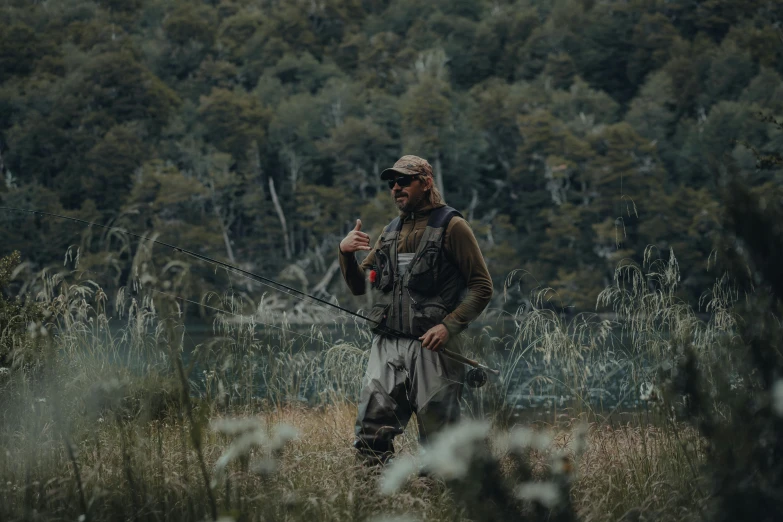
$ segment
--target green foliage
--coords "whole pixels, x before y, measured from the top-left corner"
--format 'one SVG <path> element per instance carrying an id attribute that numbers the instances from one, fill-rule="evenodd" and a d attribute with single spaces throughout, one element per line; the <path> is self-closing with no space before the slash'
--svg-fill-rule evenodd
<path id="1" fill-rule="evenodd" d="M 214 10 L 207 5 L 193 5 L 184 3 L 175 7 L 166 17 L 163 23 L 163 28 L 169 40 L 177 45 L 184 46 L 193 41 L 205 46 L 211 46 L 215 39 L 215 30 L 216 16 Z"/>
<path id="2" fill-rule="evenodd" d="M 87 103 L 103 108 L 114 122 L 121 123 L 133 120 L 142 120 L 156 127 L 162 126 L 180 101 L 176 93 L 155 76 L 129 52 L 125 51 L 103 53 L 91 58 L 81 73 L 80 94 Z"/>
<path id="3" fill-rule="evenodd" d="M 135 232 L 156 232 L 273 274 L 334 248 L 358 208 L 373 212 L 372 230 L 380 229 L 395 214 L 392 205 L 376 206 L 377 196 L 387 193 L 377 174 L 405 152 L 423 155 L 434 165 L 447 202 L 468 214 L 475 229 L 485 231 L 481 246 L 504 254 L 486 255 L 497 286 L 512 265 L 560 289 L 571 307 L 590 308 L 601 281 L 610 280 L 615 261 L 628 256 L 638 263 L 646 245 L 677 248 L 687 283 L 680 288 L 695 303 L 704 278 L 703 262 L 714 248 L 713 220 L 718 191 L 711 168 L 730 153 L 751 184 L 780 182 L 779 132 L 759 124 L 758 113 L 779 117 L 783 106 L 783 58 L 776 21 L 782 10 L 770 2 L 608 1 L 566 0 L 556 3 L 526 0 L 438 2 L 333 0 L 277 2 L 158 0 L 84 2 L 74 1 L 45 4 L 4 3 L 0 15 L 0 170 L 5 183 L 2 200 L 125 226 Z M 54 220 L 3 215 L 2 244 L 24 251 L 37 268 L 56 263 L 69 244 L 83 245 L 84 267 L 98 268 L 101 259 L 112 259 L 111 281 L 128 284 L 131 245 L 120 254 L 116 237 L 102 240 Z M 338 198 L 344 202 L 339 217 L 319 197 Z M 322 280 L 326 266 L 319 261 L 309 283 Z M 336 277 L 328 290 L 350 301 Z M 756 165 L 775 167 L 760 174 Z"/>
<path id="4" fill-rule="evenodd" d="M 736 295 L 743 296 L 734 317 L 735 332 L 715 349 L 715 353 L 705 357 L 694 352 L 690 339 L 683 339 L 676 347 L 680 354 L 678 371 L 669 383 L 673 392 L 686 398 L 679 405 L 679 413 L 696 427 L 709 445 L 710 455 L 705 471 L 712 497 L 708 505 L 712 520 L 725 521 L 748 515 L 760 520 L 773 520 L 781 510 L 782 472 L 780 456 L 783 449 L 778 433 L 781 428 L 783 413 L 783 358 L 779 349 L 783 340 L 780 318 L 783 313 L 783 281 L 778 264 L 783 253 L 783 216 L 780 211 L 781 192 L 779 185 L 765 187 L 758 191 L 750 190 L 738 176 L 736 166 L 729 162 L 723 191 L 725 208 L 721 221 L 724 231 L 720 260 Z"/>
<path id="5" fill-rule="evenodd" d="M 205 136 L 206 140 L 222 151 L 229 152 L 235 159 L 244 159 L 248 153 L 252 154 L 251 147 L 257 147 L 261 145 L 265 136 L 264 130 L 267 113 L 256 99 L 249 95 L 242 92 L 230 91 L 226 89 L 214 88 L 209 96 L 201 97 L 198 111 L 205 130 Z"/>
<path id="6" fill-rule="evenodd" d="M 27 75 L 34 69 L 36 60 L 46 51 L 51 52 L 43 47 L 40 39 L 34 30 L 26 24 L 21 22 L 5 27 L 0 38 L 0 75 L 0 83 L 17 75 Z"/>
<path id="7" fill-rule="evenodd" d="M 118 203 L 124 203 L 130 188 L 132 175 L 144 160 L 147 153 L 140 126 L 126 125 L 112 127 L 105 135 L 85 156 L 90 169 L 81 182 L 84 192 L 84 197 L 92 199 L 97 202 L 99 209 L 115 208 Z M 110 193 L 112 198 L 106 198 Z"/>
<path id="8" fill-rule="evenodd" d="M 450 102 L 446 85 L 440 81 L 427 78 L 411 88 L 402 100 L 402 131 L 408 140 L 405 148 L 423 157 L 433 157 L 440 154 L 445 145 L 442 135 L 442 129 L 448 125 L 450 113 Z"/>
<path id="9" fill-rule="evenodd" d="M 7 374 L 3 372 L 20 370 L 33 375 L 43 362 L 44 346 L 48 334 L 46 320 L 45 308 L 29 299 L 10 298 L 5 295 L 21 261 L 21 254 L 17 251 L 0 259 L 0 326 L 0 371 L 3 380 L 7 378 Z"/>

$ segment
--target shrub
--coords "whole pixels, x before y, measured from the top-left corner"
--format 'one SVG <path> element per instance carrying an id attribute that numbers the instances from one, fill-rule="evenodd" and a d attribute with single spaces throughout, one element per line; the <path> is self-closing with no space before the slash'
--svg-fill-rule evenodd
<path id="1" fill-rule="evenodd" d="M 14 251 L 10 255 L 0 258 L 0 374 L 9 375 L 12 371 L 21 368 L 28 372 L 39 368 L 43 360 L 45 341 L 49 330 L 46 319 L 50 314 L 44 307 L 28 298 L 23 300 L 19 297 L 5 297 L 5 292 L 14 276 L 15 270 L 20 264 L 21 257 L 19 251 Z"/>

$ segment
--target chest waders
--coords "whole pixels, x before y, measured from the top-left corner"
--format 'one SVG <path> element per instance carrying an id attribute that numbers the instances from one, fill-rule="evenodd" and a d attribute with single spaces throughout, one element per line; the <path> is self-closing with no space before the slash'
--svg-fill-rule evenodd
<path id="1" fill-rule="evenodd" d="M 446 426 L 458 422 L 460 413 L 459 404 L 465 372 L 464 366 L 440 353 L 426 350 L 418 340 L 384 335 L 383 328 L 378 328 L 372 346 L 361 393 L 355 430 L 356 438 L 354 445 L 368 464 L 382 463 L 394 453 L 393 438 L 403 432 L 412 415 L 416 414 L 420 442 L 425 446 L 430 437 Z M 467 285 L 458 268 L 448 257 L 444 249 L 444 237 L 449 221 L 461 213 L 450 207 L 441 207 L 431 211 L 426 227 L 409 262 L 400 263 L 399 240 L 403 225 L 399 216 L 385 228 L 375 254 L 377 275 L 373 284 L 376 296 L 369 318 L 385 326 L 417 338 L 434 326 L 442 323 L 444 318 L 456 308 L 464 296 Z M 460 352 L 460 339 L 456 336 L 447 343 L 450 350 Z"/>

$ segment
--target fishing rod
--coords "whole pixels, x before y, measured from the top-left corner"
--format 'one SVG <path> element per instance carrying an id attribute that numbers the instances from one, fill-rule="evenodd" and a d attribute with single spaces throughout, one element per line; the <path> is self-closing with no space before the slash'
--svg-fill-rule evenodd
<path id="1" fill-rule="evenodd" d="M 301 299 L 309 299 L 320 305 L 333 308 L 373 324 L 377 332 L 395 337 L 413 340 L 419 340 L 418 338 L 375 321 L 359 313 L 313 295 L 309 294 L 269 278 L 251 272 L 230 264 L 169 243 L 131 232 L 123 228 L 100 224 L 73 217 L 42 211 L 12 207 L 0 206 L 0 210 L 18 212 L 67 220 L 79 223 L 91 227 L 97 227 L 112 231 L 119 231 L 133 237 L 158 244 L 208 263 L 221 267 L 261 283 L 274 289 Z M 476 361 L 446 349 L 441 349 L 441 353 L 450 358 L 473 368 L 468 374 L 466 381 L 471 387 L 479 387 L 486 383 L 488 377 L 483 372 L 487 371 L 496 375 L 500 374 L 499 370 L 492 369 Z"/>
<path id="2" fill-rule="evenodd" d="M 484 371 L 496 372 L 496 370 L 491 369 L 479 363 L 454 352 L 447 351 L 450 357 L 458 361 L 472 366 L 474 364 L 479 365 L 468 372 L 466 379 L 466 383 L 470 386 L 476 388 L 483 386 L 486 382 L 486 374 Z M 190 303 L 210 309 L 222 314 L 230 315 L 235 317 L 240 315 L 229 311 L 199 303 L 180 296 L 157 290 L 153 288 L 152 292 L 158 294 L 180 301 Z M 314 343 L 328 344 L 325 340 L 317 338 L 307 334 L 299 333 L 287 328 L 272 324 L 259 321 L 255 319 L 259 324 L 285 332 L 292 333 L 295 337 L 307 339 Z"/>

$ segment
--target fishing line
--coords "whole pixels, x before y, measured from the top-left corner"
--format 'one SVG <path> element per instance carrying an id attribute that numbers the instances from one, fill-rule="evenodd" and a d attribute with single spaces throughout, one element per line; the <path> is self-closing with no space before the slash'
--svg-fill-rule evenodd
<path id="1" fill-rule="evenodd" d="M 198 302 L 179 296 L 154 289 L 149 289 L 153 292 L 159 294 L 164 295 L 173 299 L 183 301 L 224 314 L 230 315 L 236 317 L 242 317 L 243 315 L 232 312 Z M 301 338 L 308 339 L 314 342 L 322 344 L 326 346 L 330 346 L 327 341 L 305 334 L 297 332 L 291 329 L 268 323 L 266 323 L 257 319 L 253 315 L 253 322 L 272 328 L 278 329 L 284 332 L 290 333 L 297 338 Z"/>
<path id="2" fill-rule="evenodd" d="M 256 323 L 293 334 L 293 336 L 310 340 L 314 342 L 322 344 L 329 348 L 334 347 L 326 341 L 306 334 L 298 333 L 291 329 L 257 320 L 255 317 L 253 319 Z M 154 289 L 150 289 L 152 292 L 164 295 L 171 298 L 200 306 L 221 313 L 237 317 L 241 317 L 242 315 L 230 311 L 207 305 L 179 296 Z M 429 355 L 422 352 L 420 355 L 431 362 L 436 363 L 435 359 L 429 357 Z M 464 382 L 442 377 L 446 381 L 457 384 L 462 384 Z"/>
<path id="3" fill-rule="evenodd" d="M 131 232 L 123 228 L 100 224 L 72 217 L 42 211 L 0 206 L 0 210 L 12 211 L 45 216 L 68 220 L 80 223 L 90 227 L 99 227 L 111 231 L 118 231 L 139 239 L 155 243 L 191 256 L 200 260 L 229 269 L 267 286 L 292 296 L 297 295 L 302 300 L 308 298 L 320 304 L 337 309 L 343 312 L 370 322 L 376 322 L 363 315 L 336 304 L 306 293 L 272 279 L 254 273 L 224 262 L 172 244 Z"/>
<path id="4" fill-rule="evenodd" d="M 308 299 L 315 304 L 327 307 L 331 311 L 336 310 L 364 320 L 374 325 L 373 327 L 377 333 L 387 335 L 401 339 L 408 339 L 414 341 L 419 341 L 418 337 L 396 330 L 356 312 L 271 279 L 254 273 L 224 262 L 172 244 L 131 232 L 123 228 L 99 224 L 78 218 L 42 211 L 12 207 L 0 206 L 0 210 L 10 211 L 52 217 L 80 223 L 89 227 L 99 227 L 110 231 L 114 230 L 136 238 L 158 244 L 206 262 L 226 269 L 244 276 L 268 287 L 304 301 Z M 477 376 L 483 369 L 499 376 L 500 371 L 491 369 L 486 366 L 459 354 L 443 348 L 439 352 L 454 360 L 473 367 L 474 373 L 469 373 L 467 379 L 469 385 L 474 386 L 472 376 Z M 481 382 L 477 387 L 481 386 L 486 380 L 486 374 Z"/>

